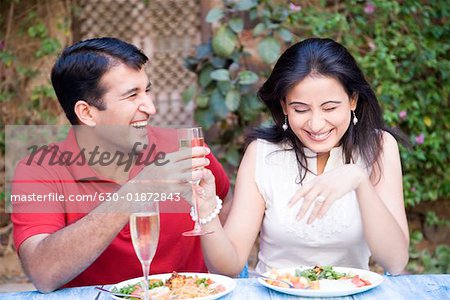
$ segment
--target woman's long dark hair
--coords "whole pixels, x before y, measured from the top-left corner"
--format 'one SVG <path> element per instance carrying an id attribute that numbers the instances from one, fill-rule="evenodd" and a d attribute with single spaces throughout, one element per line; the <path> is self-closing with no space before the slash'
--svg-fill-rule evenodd
<path id="1" fill-rule="evenodd" d="M 309 75 L 317 75 L 332 78 L 340 82 L 349 97 L 357 96 L 357 105 L 355 113 L 359 121 L 355 126 L 351 121 L 347 131 L 342 137 L 341 142 L 345 164 L 354 161 L 355 148 L 358 154 L 368 167 L 376 163 L 382 150 L 382 131 L 385 130 L 391 133 L 397 138 L 402 139 L 400 135 L 386 127 L 383 120 L 381 109 L 376 96 L 351 54 L 340 44 L 330 39 L 311 38 L 305 40 L 290 47 L 281 55 L 269 77 L 258 92 L 258 96 L 271 112 L 275 125 L 269 128 L 258 128 L 249 133 L 248 140 L 259 138 L 274 143 L 287 143 L 295 152 L 300 170 L 300 183 L 305 178 L 308 167 L 303 144 L 289 127 L 285 132 L 282 128 L 285 118 L 280 101 L 285 101 L 287 93 L 297 84 Z"/>

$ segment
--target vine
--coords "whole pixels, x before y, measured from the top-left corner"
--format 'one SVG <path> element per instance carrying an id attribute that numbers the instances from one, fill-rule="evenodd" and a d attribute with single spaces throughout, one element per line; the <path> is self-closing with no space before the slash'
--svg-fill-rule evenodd
<path id="1" fill-rule="evenodd" d="M 3 210 L 5 206 L 4 180 L 5 164 L 5 125 L 26 124 L 55 124 L 61 112 L 49 79 L 49 66 L 64 44 L 70 41 L 70 1 L 31 1 L 7 0 L 0 3 L 1 16 L 0 21 L 0 85 L 1 123 L 0 146 L 1 168 L 0 185 L 2 189 L 0 196 L 0 256 L 13 251 L 12 240 L 12 225 L 7 214 Z"/>

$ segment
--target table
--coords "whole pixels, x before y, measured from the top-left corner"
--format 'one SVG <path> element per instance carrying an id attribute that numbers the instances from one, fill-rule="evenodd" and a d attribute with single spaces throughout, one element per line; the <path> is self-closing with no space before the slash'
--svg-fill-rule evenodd
<path id="1" fill-rule="evenodd" d="M 302 298 L 305 299 L 337 299 L 341 300 L 360 299 L 368 300 L 373 299 L 392 299 L 397 300 L 402 299 L 409 300 L 413 299 L 428 300 L 446 300 L 450 299 L 450 275 L 413 275 L 391 276 L 385 276 L 385 281 L 379 286 L 367 292 L 345 297 L 327 298 Z M 55 300 L 64 299 L 77 299 L 108 300 L 112 299 L 108 294 L 100 293 L 92 286 L 88 287 L 83 287 L 63 289 L 47 294 L 42 294 L 36 291 L 0 294 L 0 299 L 16 300 L 35 299 Z M 301 299 L 300 297 L 290 296 L 273 291 L 259 284 L 256 278 L 249 278 L 245 279 L 236 279 L 237 285 L 235 290 L 231 293 L 220 299 L 227 300 L 233 299 L 238 300 L 253 300 L 268 299 L 272 300 L 281 299 Z"/>

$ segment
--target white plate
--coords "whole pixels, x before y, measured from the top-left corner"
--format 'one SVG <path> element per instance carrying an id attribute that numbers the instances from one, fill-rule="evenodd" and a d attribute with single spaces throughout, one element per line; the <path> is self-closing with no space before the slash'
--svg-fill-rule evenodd
<path id="1" fill-rule="evenodd" d="M 353 268 L 337 267 L 333 267 L 333 270 L 342 273 L 347 273 L 350 275 L 358 275 L 362 278 L 370 281 L 372 285 L 360 287 L 359 288 L 346 280 L 341 281 L 333 280 L 320 280 L 320 290 L 303 289 L 285 288 L 275 286 L 268 283 L 263 278 L 258 278 L 259 282 L 263 285 L 273 290 L 283 293 L 297 296 L 312 297 L 330 297 L 345 296 L 363 292 L 371 289 L 381 284 L 384 279 L 382 275 L 366 270 Z M 295 268 L 278 269 L 278 274 L 289 273 L 294 275 L 296 269 L 307 269 L 312 267 L 299 267 Z M 269 276 L 271 272 L 267 272 L 262 275 Z"/>
<path id="2" fill-rule="evenodd" d="M 202 273 L 177 273 L 181 275 L 192 276 L 196 276 L 199 278 L 208 278 L 212 280 L 217 284 L 223 285 L 225 287 L 225 291 L 213 295 L 202 297 L 190 298 L 197 300 L 211 300 L 219 298 L 231 292 L 236 286 L 236 282 L 232 278 L 216 274 Z M 138 283 L 142 281 L 143 277 L 139 277 L 141 278 L 136 278 L 124 281 L 117 284 L 111 287 L 110 291 L 115 287 L 119 289 L 125 286 Z M 164 281 L 172 276 L 172 273 L 167 273 L 163 274 L 157 274 L 149 276 L 149 279 L 159 279 Z M 115 299 L 125 300 L 123 297 L 111 296 Z"/>

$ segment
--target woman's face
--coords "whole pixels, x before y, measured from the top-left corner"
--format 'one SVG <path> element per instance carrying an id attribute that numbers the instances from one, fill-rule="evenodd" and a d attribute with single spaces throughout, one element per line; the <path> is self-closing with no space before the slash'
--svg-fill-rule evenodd
<path id="1" fill-rule="evenodd" d="M 292 130 L 305 146 L 314 152 L 319 153 L 324 153 L 329 152 L 332 148 L 337 146 L 350 125 L 351 113 L 356 107 L 357 99 L 350 99 L 340 82 L 330 77 L 325 77 L 320 76 L 309 76 L 297 84 L 287 93 L 286 100 L 281 102 L 284 112 L 288 117 L 288 124 Z"/>

